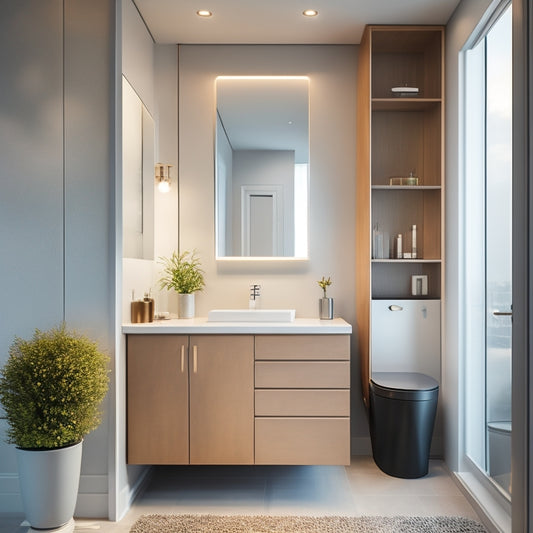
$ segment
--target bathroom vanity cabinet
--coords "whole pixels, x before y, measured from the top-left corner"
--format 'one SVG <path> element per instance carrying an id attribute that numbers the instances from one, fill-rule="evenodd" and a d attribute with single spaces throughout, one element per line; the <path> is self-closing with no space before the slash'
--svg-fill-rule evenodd
<path id="1" fill-rule="evenodd" d="M 357 226 L 356 230 L 357 270 L 356 290 L 359 349 L 364 399 L 368 406 L 368 388 L 371 372 L 371 311 L 372 301 L 387 299 L 425 299 L 440 300 L 443 294 L 444 262 L 444 28 L 440 26 L 366 26 L 359 53 L 357 103 Z M 412 276 L 427 276 L 427 294 L 412 294 Z M 412 228 L 416 225 L 416 257 L 412 257 Z M 418 94 L 391 90 L 407 86 L 418 89 Z M 402 234 L 402 254 L 398 258 L 397 239 Z M 404 180 L 412 173 L 418 180 Z M 440 336 L 434 341 L 440 345 Z"/>
<path id="2" fill-rule="evenodd" d="M 254 396 L 253 375 L 254 371 L 253 336 L 225 336 L 129 335 L 127 348 L 128 462 L 134 464 L 253 464 L 254 452 Z"/>
<path id="3" fill-rule="evenodd" d="M 132 325 L 126 328 L 127 336 L 127 460 L 129 464 L 350 464 L 350 338 L 351 326 L 339 319 L 335 319 L 340 326 L 322 326 L 325 331 L 341 331 L 343 334 L 260 334 L 263 328 L 247 326 L 237 334 L 176 334 L 179 326 L 175 328 L 155 325 Z M 313 331 L 321 331 L 319 320 Z"/>

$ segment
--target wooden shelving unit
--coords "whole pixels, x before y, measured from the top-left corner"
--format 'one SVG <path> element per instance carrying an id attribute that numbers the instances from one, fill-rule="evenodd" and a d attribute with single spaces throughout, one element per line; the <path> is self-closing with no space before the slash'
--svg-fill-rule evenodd
<path id="1" fill-rule="evenodd" d="M 420 298 L 411 294 L 411 275 L 428 275 L 428 295 L 423 298 L 441 299 L 443 294 L 444 267 L 444 28 L 440 26 L 367 26 L 361 42 L 359 57 L 357 103 L 357 217 L 356 240 L 357 262 L 357 324 L 364 400 L 368 404 L 368 387 L 371 369 L 371 303 L 373 299 L 396 298 L 400 299 Z M 373 229 L 377 227 L 393 244 L 395 235 L 402 234 L 404 250 L 411 250 L 410 229 L 413 224 L 417 226 L 417 259 L 394 259 L 394 245 L 390 245 L 389 259 L 373 259 Z M 394 176 L 408 176 L 411 172 L 419 178 L 418 186 L 390 186 L 389 179 Z M 402 86 L 419 87 L 418 96 L 395 98 L 390 89 Z"/>

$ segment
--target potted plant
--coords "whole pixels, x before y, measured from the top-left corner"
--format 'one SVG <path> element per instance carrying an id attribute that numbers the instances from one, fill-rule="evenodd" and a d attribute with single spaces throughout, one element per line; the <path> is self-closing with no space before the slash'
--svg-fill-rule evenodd
<path id="1" fill-rule="evenodd" d="M 162 289 L 175 290 L 178 294 L 178 314 L 179 318 L 194 318 L 195 308 L 194 292 L 202 290 L 205 285 L 203 271 L 200 267 L 201 263 L 197 257 L 195 251 L 191 252 L 185 251 L 180 254 L 174 251 L 170 258 L 161 258 L 164 266 L 163 274 L 159 282 Z"/>
<path id="2" fill-rule="evenodd" d="M 322 279 L 317 282 L 323 291 L 323 297 L 319 301 L 319 315 L 320 319 L 333 319 L 333 298 L 327 297 L 327 289 L 332 283 L 330 276 L 326 279 L 323 275 Z"/>
<path id="3" fill-rule="evenodd" d="M 72 520 L 77 497 L 80 473 L 83 437 L 99 425 L 101 418 L 99 406 L 108 389 L 108 357 L 98 350 L 97 345 L 86 337 L 75 333 L 68 332 L 64 324 L 48 331 L 35 330 L 32 340 L 26 340 L 16 337 L 9 351 L 9 358 L 0 372 L 0 400 L 8 423 L 7 442 L 16 445 L 16 450 L 21 494 L 26 518 L 33 529 L 50 529 L 59 527 Z"/>

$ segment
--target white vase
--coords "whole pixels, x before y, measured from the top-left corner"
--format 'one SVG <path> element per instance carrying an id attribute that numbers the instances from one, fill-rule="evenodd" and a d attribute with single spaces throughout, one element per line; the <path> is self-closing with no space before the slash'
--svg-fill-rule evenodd
<path id="1" fill-rule="evenodd" d="M 195 314 L 195 296 L 194 292 L 189 294 L 178 294 L 178 318 L 193 318 Z"/>
<path id="2" fill-rule="evenodd" d="M 79 484 L 82 452 L 82 442 L 71 446 L 50 450 L 34 450 L 16 449 L 21 495 L 26 519 L 34 529 L 52 529 L 60 527 L 69 522 L 73 516 L 77 498 Z"/>

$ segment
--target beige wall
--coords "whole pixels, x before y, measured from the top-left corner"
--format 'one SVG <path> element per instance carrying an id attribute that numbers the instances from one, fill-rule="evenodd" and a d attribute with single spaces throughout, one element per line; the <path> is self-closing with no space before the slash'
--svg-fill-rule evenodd
<path id="1" fill-rule="evenodd" d="M 179 99 L 180 134 L 179 167 L 180 191 L 180 242 L 182 250 L 197 250 L 206 272 L 206 289 L 196 296 L 197 315 L 205 317 L 210 309 L 248 307 L 248 287 L 251 282 L 262 284 L 262 306 L 266 308 L 295 308 L 297 317 L 317 317 L 321 291 L 316 282 L 324 275 L 332 277 L 334 283 L 328 292 L 335 300 L 335 314 L 353 324 L 355 320 L 355 188 L 355 95 L 357 46 L 313 46 L 181 45 L 179 55 Z M 310 76 L 310 259 L 305 262 L 275 262 L 269 263 L 215 262 L 214 221 L 214 190 L 215 77 L 219 75 L 293 75 Z M 361 401 L 357 352 L 352 349 L 352 407 L 354 447 L 368 449 L 367 423 Z"/>

